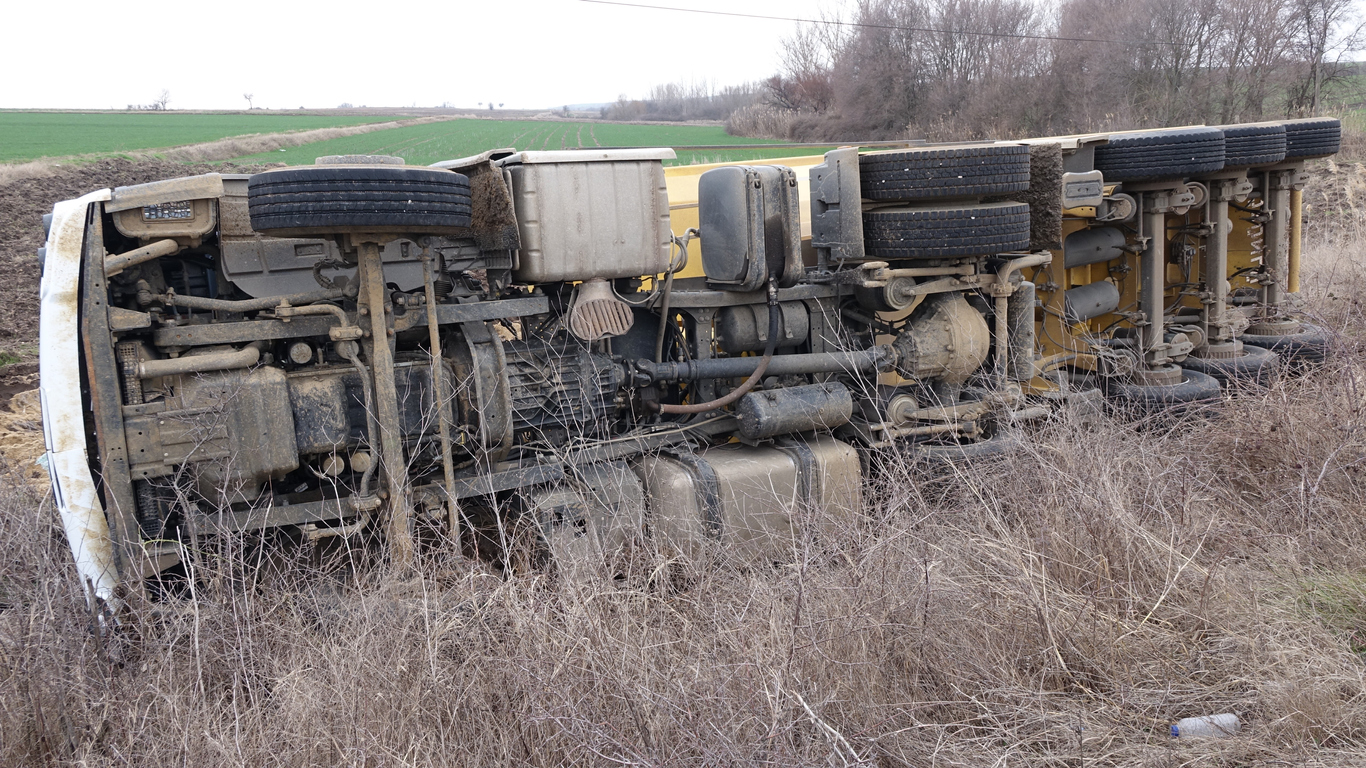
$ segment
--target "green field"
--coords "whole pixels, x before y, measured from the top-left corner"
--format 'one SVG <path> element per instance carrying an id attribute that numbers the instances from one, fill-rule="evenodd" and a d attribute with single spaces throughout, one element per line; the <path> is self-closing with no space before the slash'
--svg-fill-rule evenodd
<path id="1" fill-rule="evenodd" d="M 239 163 L 280 162 L 309 165 L 319 156 L 353 154 L 385 154 L 403 157 L 409 164 L 420 165 L 473 155 L 492 148 L 513 147 L 519 150 L 550 150 L 581 147 L 618 146 L 738 145 L 736 150 L 679 151 L 676 165 L 792 156 L 793 149 L 761 149 L 762 145 L 774 142 L 728 135 L 720 126 L 639 125 L 606 123 L 460 119 L 450 121 L 397 128 L 314 143 L 235 159 Z M 818 154 L 821 150 L 813 149 L 796 152 Z"/>
<path id="2" fill-rule="evenodd" d="M 118 112 L 81 113 L 0 111 L 0 162 L 21 162 L 46 157 L 125 152 L 208 142 L 232 136 L 260 133 L 272 133 L 390 121 L 398 118 L 379 116 L 277 114 L 122 113 Z"/>

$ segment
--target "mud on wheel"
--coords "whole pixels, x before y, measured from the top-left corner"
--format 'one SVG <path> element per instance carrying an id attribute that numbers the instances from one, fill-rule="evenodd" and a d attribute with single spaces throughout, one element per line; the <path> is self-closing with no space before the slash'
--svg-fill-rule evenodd
<path id="1" fill-rule="evenodd" d="M 1244 344 L 1241 355 L 1230 358 L 1204 358 L 1188 357 L 1179 364 L 1187 370 L 1198 371 L 1212 376 L 1225 386 L 1235 386 L 1239 383 L 1250 383 L 1268 387 L 1281 369 L 1280 358 L 1270 350 L 1249 344 Z"/>
<path id="2" fill-rule="evenodd" d="M 979 440 L 971 442 L 961 442 L 947 441 L 914 443 L 911 447 L 911 454 L 915 459 L 932 464 L 943 464 L 978 461 L 1007 456 L 1023 446 L 1019 434 L 1002 430 L 997 430 Z"/>
<path id="3" fill-rule="evenodd" d="M 1301 367 L 1321 364 L 1327 359 L 1332 341 L 1331 334 L 1324 328 L 1308 323 L 1301 323 L 1297 332 L 1279 335 L 1244 333 L 1237 337 L 1246 345 L 1268 349 L 1283 359 L 1287 365 Z"/>

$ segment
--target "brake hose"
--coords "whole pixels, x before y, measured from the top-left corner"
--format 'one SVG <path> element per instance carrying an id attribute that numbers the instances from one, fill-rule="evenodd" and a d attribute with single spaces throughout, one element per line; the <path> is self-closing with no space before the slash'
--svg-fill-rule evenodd
<path id="1" fill-rule="evenodd" d="M 672 257 L 665 276 L 660 313 L 660 322 L 656 338 L 654 362 L 659 363 L 663 361 L 663 354 L 666 330 L 670 319 L 670 300 L 673 281 L 675 273 L 685 268 L 688 261 L 688 250 L 689 242 L 699 231 L 695 228 L 688 228 L 682 238 L 672 237 L 673 243 L 680 248 L 680 262 L 675 266 Z"/>
<path id="2" fill-rule="evenodd" d="M 771 277 L 768 286 L 768 307 L 769 317 L 768 338 L 763 357 L 755 371 L 738 387 L 723 397 L 702 403 L 680 405 L 660 404 L 660 412 L 666 414 L 695 414 L 707 412 L 728 406 L 750 391 L 763 377 L 775 352 L 781 316 L 777 300 L 776 281 Z"/>

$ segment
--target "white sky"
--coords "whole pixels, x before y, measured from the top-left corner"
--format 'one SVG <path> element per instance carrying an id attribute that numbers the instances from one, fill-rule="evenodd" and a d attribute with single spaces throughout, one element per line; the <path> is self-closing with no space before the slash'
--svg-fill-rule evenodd
<path id="1" fill-rule="evenodd" d="M 343 102 L 371 106 L 471 106 L 492 100 L 517 109 L 615 100 L 618 95 L 643 96 L 652 84 L 705 78 L 723 86 L 766 77 L 778 68 L 780 39 L 794 29 L 793 23 L 597 5 L 571 0 L 380 0 L 376 2 L 272 0 L 173 0 L 151 3 L 7 0 L 0 4 L 0 25 L 10 31 L 0 53 L 0 108 L 123 109 L 128 103 L 150 103 L 163 88 L 170 90 L 172 109 L 243 109 L 243 92 L 254 93 L 257 108 L 334 107 Z M 811 18 L 817 15 L 821 0 L 637 0 L 649 4 Z"/>

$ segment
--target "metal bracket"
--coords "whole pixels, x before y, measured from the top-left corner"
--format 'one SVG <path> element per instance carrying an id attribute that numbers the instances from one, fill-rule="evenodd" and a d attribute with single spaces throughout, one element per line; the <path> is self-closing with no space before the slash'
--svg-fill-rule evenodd
<path id="1" fill-rule="evenodd" d="M 810 169 L 811 195 L 811 244 L 817 253 L 818 265 L 823 266 L 865 259 L 861 199 L 861 185 L 858 152 L 856 147 L 844 147 L 826 152 L 825 162 Z"/>

